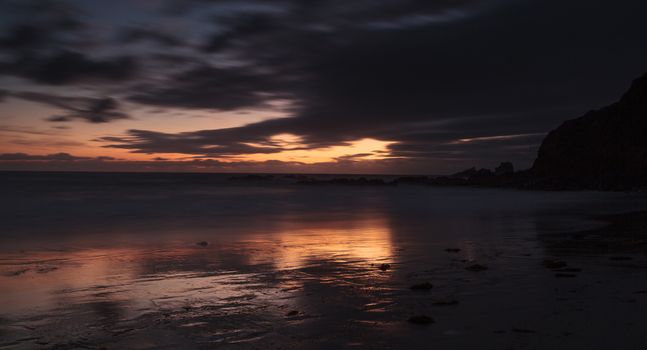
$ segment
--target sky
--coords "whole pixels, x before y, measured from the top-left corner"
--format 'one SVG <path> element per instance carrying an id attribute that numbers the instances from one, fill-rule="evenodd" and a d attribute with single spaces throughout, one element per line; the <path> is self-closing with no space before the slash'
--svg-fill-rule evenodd
<path id="1" fill-rule="evenodd" d="M 531 166 L 543 136 L 566 120 L 615 102 L 635 78 L 647 72 L 646 4 L 644 0 L 243 0 L 1 0 L 0 5 L 0 170 L 169 171 L 327 173 L 447 174 L 474 166 L 492 168 L 504 161 L 512 161 L 518 170 Z"/>

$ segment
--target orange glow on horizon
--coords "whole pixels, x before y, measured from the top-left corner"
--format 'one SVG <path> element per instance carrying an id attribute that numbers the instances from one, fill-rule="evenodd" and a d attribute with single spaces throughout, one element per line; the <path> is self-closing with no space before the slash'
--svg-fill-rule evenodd
<path id="1" fill-rule="evenodd" d="M 362 139 L 350 142 L 346 145 L 307 149 L 308 145 L 304 143 L 301 137 L 291 134 L 273 135 L 265 144 L 249 143 L 245 144 L 255 147 L 276 147 L 284 150 L 274 153 L 264 153 L 246 154 L 229 156 L 196 158 L 196 155 L 179 153 L 158 153 L 152 154 L 132 153 L 127 150 L 115 148 L 95 148 L 93 151 L 102 156 L 108 156 L 131 161 L 153 161 L 157 160 L 172 161 L 189 161 L 195 159 L 205 160 L 210 159 L 225 163 L 244 162 L 260 162 L 271 161 L 294 162 L 310 164 L 334 162 L 346 157 L 355 161 L 387 159 L 391 157 L 388 146 L 396 142 L 384 141 L 372 139 Z"/>
<path id="2" fill-rule="evenodd" d="M 274 135 L 270 140 L 274 142 L 277 146 L 286 149 L 278 153 L 241 155 L 242 156 L 229 158 L 229 161 L 254 161 L 259 162 L 263 161 L 276 160 L 288 162 L 299 162 L 308 164 L 328 162 L 333 162 L 342 157 L 351 157 L 357 160 L 374 160 L 385 159 L 390 157 L 388 146 L 396 142 L 375 140 L 367 138 L 350 142 L 346 145 L 335 146 L 312 149 L 302 149 L 308 146 L 302 143 L 300 136 L 289 134 Z"/>

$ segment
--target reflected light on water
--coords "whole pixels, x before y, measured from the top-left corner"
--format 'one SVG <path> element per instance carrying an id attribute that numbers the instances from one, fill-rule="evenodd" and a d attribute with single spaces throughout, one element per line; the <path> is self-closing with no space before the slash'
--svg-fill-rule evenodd
<path id="1" fill-rule="evenodd" d="M 202 306 L 224 305 L 247 299 L 255 303 L 272 304 L 275 297 L 300 290 L 306 282 L 333 284 L 353 278 L 385 277 L 373 265 L 394 260 L 390 229 L 387 221 L 377 217 L 369 217 L 347 222 L 321 222 L 298 226 L 280 225 L 272 232 L 245 235 L 239 240 L 225 243 L 215 242 L 205 247 L 198 246 L 193 242 L 178 242 L 174 240 L 161 245 L 128 247 L 115 246 L 49 251 L 39 251 L 3 254 L 0 269 L 0 307 L 5 313 L 17 316 L 68 309 L 72 305 L 105 301 L 123 304 L 122 317 L 131 317 L 155 310 Z M 320 269 L 315 273 L 308 273 L 307 269 Z"/>
<path id="2" fill-rule="evenodd" d="M 360 264 L 390 261 L 393 256 L 393 248 L 389 224 L 382 217 L 355 221 L 343 228 L 333 224 L 324 224 L 319 227 L 295 229 L 284 228 L 271 236 L 269 241 L 259 236 L 254 237 L 256 244 L 271 244 L 273 249 L 264 249 L 255 254 L 250 255 L 250 264 L 273 263 L 276 269 L 297 269 L 322 263 Z"/>
<path id="3" fill-rule="evenodd" d="M 548 258 L 545 237 L 558 231 L 553 224 L 559 218 L 560 227 L 580 227 L 543 195 L 508 191 L 495 193 L 460 189 L 361 189 L 305 188 L 299 190 L 248 186 L 234 191 L 233 187 L 192 189 L 188 200 L 184 190 L 166 200 L 155 189 L 135 199 L 109 198 L 93 207 L 84 200 L 60 210 L 61 218 L 75 211 L 91 216 L 72 221 L 57 221 L 47 216 L 33 225 L 21 219 L 8 227 L 16 231 L 0 244 L 0 348 L 23 349 L 106 349 L 307 348 L 424 348 L 432 344 L 440 348 L 477 348 L 486 339 L 500 341 L 498 348 L 518 343 L 520 334 L 493 332 L 518 327 L 537 330 L 537 336 L 561 334 L 561 324 L 582 325 L 573 334 L 587 333 L 591 319 L 575 309 L 583 307 L 596 311 L 612 297 L 620 301 L 647 287 L 637 286 L 642 271 L 626 269 L 615 261 L 570 255 L 568 265 L 583 270 L 576 278 L 562 279 L 541 263 Z M 621 302 L 600 310 L 605 317 L 594 318 L 598 327 L 628 334 L 627 340 L 644 339 L 643 322 L 629 328 L 623 320 L 641 321 L 645 314 L 638 304 Z M 424 328 L 407 322 L 412 316 L 421 314 L 432 316 L 437 323 Z M 100 216 L 90 215 L 117 203 L 129 209 Z M 576 288 L 595 294 L 574 300 L 570 290 Z M 598 280 L 618 291 L 585 287 Z M 599 208 L 609 207 L 608 197 L 599 197 Z M 467 269 L 474 264 L 488 266 L 484 272 Z M 78 200 L 56 195 L 58 203 Z M 601 268 L 616 271 L 621 273 L 595 274 Z M 388 262 L 390 269 L 380 270 L 379 265 Z M 526 323 L 529 316 L 541 322 Z M 631 264 L 643 264 L 637 256 Z M 434 288 L 413 288 L 431 284 Z M 484 203 L 484 195 L 494 196 Z"/>

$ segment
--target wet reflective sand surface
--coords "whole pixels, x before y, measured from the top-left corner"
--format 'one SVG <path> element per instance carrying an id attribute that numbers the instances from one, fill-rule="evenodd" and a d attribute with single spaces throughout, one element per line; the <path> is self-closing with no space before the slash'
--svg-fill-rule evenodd
<path id="1" fill-rule="evenodd" d="M 0 257 L 0 349 L 223 349 L 442 348 L 505 348 L 647 349 L 647 255 L 644 251 L 586 253 L 551 250 L 543 236 L 602 226 L 588 215 L 635 210 L 645 203 L 640 195 L 581 193 L 540 193 L 467 189 L 437 189 L 421 187 L 375 188 L 309 188 L 291 186 L 154 188 L 119 191 L 73 187 L 45 193 L 29 188 L 10 189 L 2 204 L 3 233 Z M 414 315 L 428 315 L 434 322 L 424 325 L 407 322 Z M 564 261 L 567 265 L 554 270 L 543 266 L 546 259 Z M 433 288 L 410 289 L 421 283 L 432 283 Z M 488 268 L 478 272 L 474 265 Z"/>

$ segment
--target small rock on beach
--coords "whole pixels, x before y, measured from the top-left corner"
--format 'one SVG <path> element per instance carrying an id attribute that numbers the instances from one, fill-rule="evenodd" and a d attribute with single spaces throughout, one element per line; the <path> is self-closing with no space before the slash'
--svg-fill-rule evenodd
<path id="1" fill-rule="evenodd" d="M 567 266 L 567 263 L 563 261 L 553 260 L 544 260 L 543 262 L 543 266 L 550 269 L 558 269 L 563 268 Z"/>
<path id="2" fill-rule="evenodd" d="M 415 284 L 410 287 L 411 290 L 420 291 L 427 291 L 432 289 L 434 285 L 428 282 L 424 282 L 424 283 Z"/>
<path id="3" fill-rule="evenodd" d="M 435 322 L 431 317 L 424 315 L 414 315 L 416 316 L 411 316 L 408 320 L 408 322 L 413 324 L 424 325 L 431 324 Z"/>
<path id="4" fill-rule="evenodd" d="M 488 270 L 488 267 L 484 265 L 478 264 L 474 264 L 464 268 L 469 271 L 478 272 Z"/>

